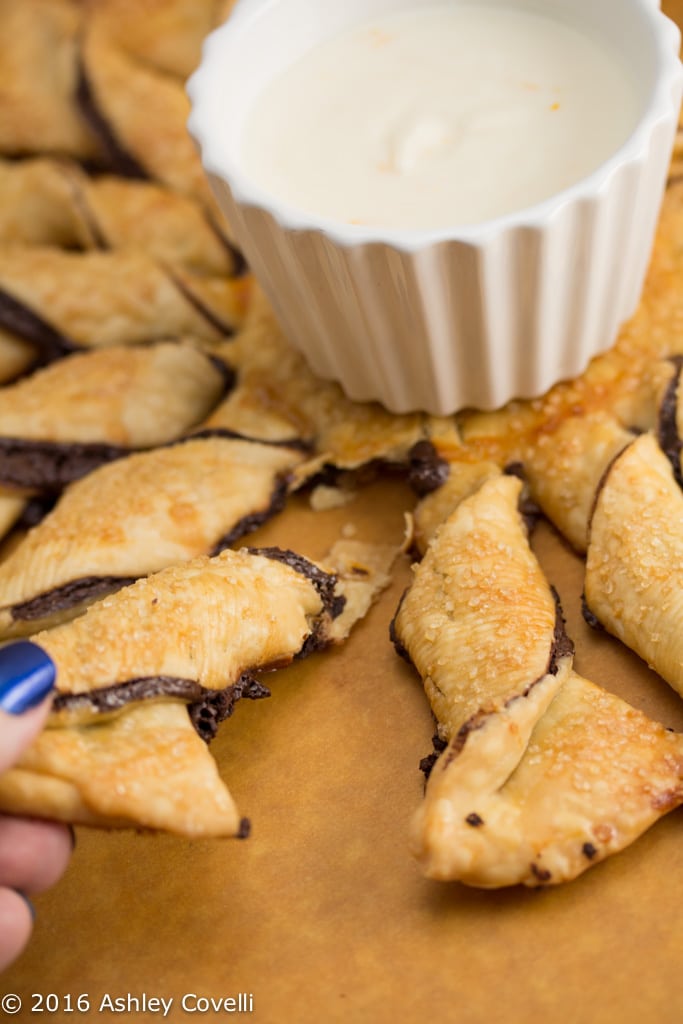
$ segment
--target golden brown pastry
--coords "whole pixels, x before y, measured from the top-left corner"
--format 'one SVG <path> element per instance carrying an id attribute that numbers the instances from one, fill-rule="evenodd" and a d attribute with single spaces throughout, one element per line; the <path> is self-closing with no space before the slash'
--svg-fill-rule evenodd
<path id="1" fill-rule="evenodd" d="M 652 434 L 644 434 L 633 441 L 612 463 L 599 488 L 591 521 L 585 574 L 585 597 L 587 609 L 605 628 L 637 653 L 683 696 L 683 649 L 681 645 L 680 616 L 683 605 L 683 497 L 669 462 Z"/>
<path id="2" fill-rule="evenodd" d="M 219 366 L 203 352 L 189 343 L 159 342 L 136 348 L 113 347 L 73 354 L 2 390 L 0 409 L 0 436 L 21 436 L 37 440 L 74 441 L 101 441 L 128 447 L 149 447 L 163 443 L 189 430 L 220 397 L 225 381 Z"/>
<path id="3" fill-rule="evenodd" d="M 493 476 L 462 502 L 436 532 L 394 619 L 395 643 L 418 668 L 438 724 L 437 753 L 424 762 L 430 772 L 423 804 L 412 821 L 412 848 L 427 876 L 489 888 L 515 884 L 534 886 L 568 881 L 599 860 L 629 844 L 665 812 L 683 802 L 683 740 L 573 672 L 572 653 L 554 597 L 528 545 L 518 505 L 522 482 L 513 477 Z"/>
<path id="4" fill-rule="evenodd" d="M 144 177 L 161 182 L 182 194 L 194 197 L 210 209 L 214 209 L 214 201 L 196 149 L 186 129 L 190 108 L 183 81 L 125 53 L 97 24 L 91 24 L 81 40 L 79 97 L 82 112 L 113 166 L 121 168 L 127 176 Z"/>
<path id="5" fill-rule="evenodd" d="M 301 450 L 211 435 L 135 454 L 104 465 L 67 487 L 52 512 L 39 522 L 0 565 L 0 630 L 3 635 L 24 635 L 63 618 L 97 597 L 169 565 L 226 547 L 280 509 L 286 496 L 288 474 L 305 457 Z"/>
<path id="6" fill-rule="evenodd" d="M 0 5 L 3 44 L 0 50 L 0 152 L 17 156 L 38 152 L 63 154 L 86 160 L 100 157 L 100 150 L 96 138 L 81 117 L 73 100 L 77 79 L 77 35 L 81 28 L 82 6 L 77 0 L 1 0 Z"/>
<path id="7" fill-rule="evenodd" d="M 58 665 L 57 694 L 50 723 L 13 769 L 0 776 L 0 808 L 5 811 L 106 827 L 144 827 L 188 835 L 245 835 L 249 822 L 240 818 L 202 739 L 209 740 L 242 696 L 256 700 L 269 692 L 251 676 L 255 670 L 274 669 L 344 637 L 385 583 L 396 550 L 341 540 L 331 551 L 325 565 L 339 567 L 339 577 L 288 550 L 232 551 L 166 569 L 96 604 L 81 619 L 35 637 Z"/>
<path id="8" fill-rule="evenodd" d="M 623 428 L 609 415 L 600 410 L 587 415 L 568 417 L 559 422 L 556 430 L 543 433 L 528 447 L 523 460 L 523 470 L 533 498 L 548 517 L 576 550 L 582 554 L 586 551 L 589 523 L 596 492 L 603 474 L 614 456 L 633 440 L 633 434 Z"/>
<path id="9" fill-rule="evenodd" d="M 497 711 L 551 672 L 557 683 L 560 662 L 572 661 L 559 641 L 561 620 L 556 600 L 528 544 L 525 525 L 517 508 L 522 485 L 518 478 L 500 474 L 485 481 L 474 494 L 464 499 L 437 532 L 422 562 L 415 569 L 415 577 L 400 606 L 393 625 L 398 644 L 407 651 L 422 678 L 442 739 L 450 740 L 477 715 Z"/>
<path id="10" fill-rule="evenodd" d="M 596 863 L 629 845 L 660 817 L 683 802 L 683 739 L 596 685 L 571 672 L 548 704 L 548 677 L 526 696 L 518 698 L 496 713 L 484 716 L 467 734 L 459 750 L 454 741 L 436 763 L 429 778 L 425 800 L 413 822 L 413 848 L 426 874 L 433 878 L 454 879 L 485 888 L 516 884 L 531 886 L 555 884 L 571 880 Z M 528 719 L 537 718 L 531 731 Z"/>
<path id="11" fill-rule="evenodd" d="M 191 335 L 208 342 L 220 340 L 237 328 L 244 315 L 249 286 L 247 279 L 193 277 L 179 268 L 164 268 L 143 252 L 130 250 L 106 252 L 69 252 L 49 247 L 10 246 L 0 248 L 0 326 L 35 346 L 45 362 L 76 348 L 98 348 L 116 344 L 123 345 Z"/>
<path id="12" fill-rule="evenodd" d="M 45 730 L 25 753 L 16 767 L 0 776 L 0 806 L 6 812 L 110 828 L 130 827 L 162 830 L 189 837 L 208 836 L 238 836 L 245 833 L 247 823 L 240 817 L 231 795 L 223 783 L 208 748 L 196 732 L 184 706 L 167 703 L 138 705 L 119 716 L 97 724 Z"/>
<path id="13" fill-rule="evenodd" d="M 223 0 L 144 0 L 97 0 L 89 13 L 90 23 L 104 36 L 119 48 L 164 72 L 184 78 L 192 72 L 199 61 L 203 39 L 213 27 L 227 16 L 229 5 Z"/>
<path id="14" fill-rule="evenodd" d="M 159 261 L 184 267 L 195 273 L 230 276 L 242 268 L 243 263 L 216 223 L 197 202 L 154 183 L 103 175 L 90 176 L 74 163 L 45 157 L 18 161 L 0 161 L 0 244 L 50 245 L 62 248 L 95 249 L 139 248 Z"/>

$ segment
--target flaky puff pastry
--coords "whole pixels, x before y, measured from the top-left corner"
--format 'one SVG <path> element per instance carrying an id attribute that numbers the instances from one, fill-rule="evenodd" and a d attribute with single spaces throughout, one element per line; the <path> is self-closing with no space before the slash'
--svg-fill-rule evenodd
<path id="1" fill-rule="evenodd" d="M 342 641 L 388 579 L 388 572 L 397 552 L 390 548 L 340 540 L 321 567 L 291 552 L 276 549 L 229 551 L 160 572 L 93 606 L 81 619 L 35 637 L 57 663 L 57 692 L 49 726 L 23 755 L 18 765 L 0 777 L 0 810 L 105 827 L 147 827 L 189 836 L 245 834 L 246 830 L 206 748 L 192 724 L 185 704 L 206 693 L 211 697 L 236 690 L 257 669 L 274 669 L 328 644 Z"/>
<path id="2" fill-rule="evenodd" d="M 227 546 L 280 508 L 287 490 L 286 476 L 304 458 L 301 450 L 212 435 L 138 453 L 102 466 L 67 488 L 52 511 L 35 526 L 0 565 L 0 629 L 6 635 L 23 635 L 73 614 L 79 606 L 101 594 L 164 567 Z"/>
<path id="3" fill-rule="evenodd" d="M 89 175 L 73 162 L 42 157 L 14 161 L 0 160 L 0 244 L 48 245 L 74 249 L 102 249 L 139 248 L 160 261 L 185 267 L 193 272 L 231 276 L 239 267 L 235 253 L 218 226 L 197 202 L 152 182 L 121 178 L 111 175 Z"/>
<path id="4" fill-rule="evenodd" d="M 199 63 L 202 41 L 210 30 L 227 16 L 235 0 L 144 0 L 98 0 L 89 10 L 89 22 L 117 46 L 148 64 L 181 78 L 187 77 Z"/>
<path id="5" fill-rule="evenodd" d="M 683 646 L 680 627 L 683 614 L 683 495 L 674 478 L 672 467 L 652 434 L 644 434 L 631 443 L 612 463 L 598 491 L 590 527 L 584 590 L 587 609 L 605 628 L 637 653 L 683 696 Z"/>
<path id="6" fill-rule="evenodd" d="M 198 423 L 217 402 L 225 385 L 224 374 L 208 356 L 190 344 L 161 342 L 154 345 L 132 348 L 116 347 L 73 354 L 0 391 L 0 437 L 65 443 L 104 443 L 131 448 L 151 447 L 176 439 Z"/>
<path id="7" fill-rule="evenodd" d="M 3 42 L 0 52 L 0 152 L 15 155 L 37 152 L 65 154 L 81 160 L 97 159 L 101 155 L 97 140 L 80 115 L 74 100 L 77 78 L 77 36 L 81 28 L 83 4 L 70 0 L 1 0 L 0 8 Z"/>
<path id="8" fill-rule="evenodd" d="M 531 495 L 545 514 L 576 550 L 582 554 L 586 551 L 590 518 L 597 488 L 603 475 L 611 460 L 633 440 L 633 434 L 625 429 L 609 414 L 599 410 L 583 416 L 570 416 L 560 421 L 555 430 L 545 432 L 539 435 L 524 453 L 523 464 L 524 475 L 529 484 Z"/>
<path id="9" fill-rule="evenodd" d="M 0 806 L 5 812 L 60 820 L 71 823 L 111 828 L 133 827 L 160 830 L 187 837 L 241 835 L 245 825 L 205 743 L 197 734 L 183 705 L 159 703 L 135 706 L 118 717 L 97 724 L 45 730 L 27 750 L 16 767 L 0 776 Z"/>
<path id="10" fill-rule="evenodd" d="M 137 680 L 164 679 L 193 681 L 205 690 L 219 690 L 235 683 L 243 672 L 290 663 L 314 632 L 321 633 L 328 627 L 336 579 L 305 560 L 289 558 L 276 551 L 226 550 L 213 557 L 204 556 L 160 571 L 93 604 L 83 616 L 33 637 L 57 663 L 57 695 L 88 695 Z M 63 707 L 57 699 L 53 719 L 87 719 L 118 708 L 110 702 L 82 701 Z"/>
<path id="11" fill-rule="evenodd" d="M 474 495 L 464 499 L 435 535 L 395 618 L 394 635 L 419 670 L 437 720 L 442 752 L 431 769 L 424 801 L 412 823 L 413 850 L 427 876 L 489 888 L 522 883 L 529 886 L 553 884 L 574 878 L 593 863 L 629 844 L 660 816 L 683 800 L 683 740 L 573 672 L 571 643 L 565 638 L 553 595 L 529 547 L 517 505 L 522 484 L 516 478 L 502 477 L 488 479 Z"/>
<path id="12" fill-rule="evenodd" d="M 79 96 L 82 111 L 102 147 L 116 167 L 117 160 L 124 159 L 127 173 L 161 182 L 181 194 L 194 196 L 209 209 L 216 208 L 197 150 L 185 128 L 191 107 L 181 79 L 162 73 L 156 68 L 124 51 L 95 21 L 87 25 L 80 42 L 80 71 Z"/>
<path id="13" fill-rule="evenodd" d="M 189 274 L 181 268 L 164 267 L 141 250 L 118 250 L 110 252 L 69 252 L 50 247 L 0 246 L 0 290 L 10 303 L 0 297 L 0 326 L 32 343 L 41 344 L 39 327 L 24 333 L 26 314 L 41 321 L 44 333 L 56 335 L 52 348 L 97 348 L 118 344 L 126 345 L 191 335 L 208 342 L 220 340 L 240 325 L 245 313 L 249 291 L 248 280 Z"/>
<path id="14" fill-rule="evenodd" d="M 554 596 L 527 542 L 525 526 L 516 508 L 522 485 L 517 478 L 500 474 L 485 482 L 475 494 L 465 498 L 437 533 L 422 562 L 415 567 L 413 582 L 404 597 L 394 621 L 395 636 L 421 675 L 442 739 L 450 740 L 475 715 L 497 710 L 547 674 L 556 642 L 558 611 Z"/>
<path id="15" fill-rule="evenodd" d="M 549 676 L 497 713 L 484 716 L 461 739 L 461 746 L 453 741 L 436 763 L 429 778 L 425 800 L 413 823 L 413 849 L 429 877 L 458 880 L 487 889 L 521 883 L 531 887 L 570 881 L 595 863 L 627 846 L 664 814 L 683 803 L 683 739 L 611 694 L 573 672 L 561 671 L 559 690 Z"/>

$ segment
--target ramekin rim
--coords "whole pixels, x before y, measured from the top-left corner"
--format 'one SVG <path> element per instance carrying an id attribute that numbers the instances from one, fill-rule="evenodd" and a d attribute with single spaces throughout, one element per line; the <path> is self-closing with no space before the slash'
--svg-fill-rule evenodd
<path id="1" fill-rule="evenodd" d="M 443 226 L 426 229 L 391 228 L 343 223 L 290 205 L 250 180 L 240 167 L 237 159 L 227 160 L 224 154 L 218 154 L 202 103 L 203 80 L 208 74 L 208 62 L 216 59 L 224 37 L 237 31 L 249 5 L 249 0 L 239 0 L 227 22 L 213 30 L 204 40 L 200 63 L 187 81 L 185 86 L 191 105 L 187 128 L 198 149 L 205 171 L 226 184 L 236 205 L 241 208 L 256 210 L 269 216 L 283 231 L 324 235 L 334 244 L 343 248 L 371 245 L 384 245 L 398 251 L 411 252 L 450 242 L 483 244 L 508 231 L 523 228 L 540 230 L 572 203 L 598 200 L 616 174 L 624 168 L 642 163 L 647 155 L 652 137 L 660 125 L 678 116 L 678 106 L 673 102 L 683 83 L 683 65 L 679 56 L 681 33 L 676 24 L 656 5 L 652 5 L 653 24 L 656 30 L 658 72 L 648 105 L 631 134 L 617 150 L 588 175 L 545 200 L 501 216 L 471 224 Z"/>

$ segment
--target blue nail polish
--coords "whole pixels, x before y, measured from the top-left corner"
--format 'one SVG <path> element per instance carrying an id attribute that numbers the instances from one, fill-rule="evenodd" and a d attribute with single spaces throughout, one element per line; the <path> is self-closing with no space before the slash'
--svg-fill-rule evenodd
<path id="1" fill-rule="evenodd" d="M 39 704 L 53 688 L 56 674 L 54 662 L 42 648 L 30 641 L 16 641 L 0 648 L 0 709 L 11 714 L 18 715 Z"/>

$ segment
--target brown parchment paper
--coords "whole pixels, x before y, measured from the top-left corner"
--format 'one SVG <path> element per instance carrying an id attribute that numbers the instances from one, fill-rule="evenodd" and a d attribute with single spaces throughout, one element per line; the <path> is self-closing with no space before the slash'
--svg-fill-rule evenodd
<path id="1" fill-rule="evenodd" d="M 668 816 L 629 849 L 559 889 L 486 892 L 422 880 L 407 850 L 407 823 L 422 794 L 419 758 L 429 751 L 432 723 L 420 682 L 388 643 L 388 626 L 410 571 L 403 557 L 390 588 L 345 645 L 268 676 L 273 697 L 256 704 L 241 703 L 213 746 L 222 772 L 254 829 L 248 841 L 189 841 L 162 836 L 80 830 L 71 868 L 56 889 L 38 899 L 35 935 L 19 961 L 0 978 L 0 990 L 20 994 L 25 1004 L 18 1019 L 31 1019 L 32 993 L 72 997 L 87 993 L 92 1009 L 57 1019 L 113 1019 L 107 1000 L 132 998 L 130 1020 L 145 1020 L 162 1014 L 142 1010 L 142 995 L 175 1000 L 166 1020 L 229 1019 L 224 1011 L 190 1012 L 180 1004 L 185 993 L 218 998 L 250 994 L 254 1010 L 240 1015 L 260 1022 L 409 1022 L 434 1019 L 459 1022 L 673 1022 L 683 1017 L 683 990 L 680 980 L 683 939 L 683 822 L 680 811 Z M 683 702 L 621 645 L 583 625 L 580 610 L 582 564 L 543 523 L 537 530 L 533 545 L 559 591 L 577 649 L 577 668 L 676 729 L 683 729 Z M 413 496 L 401 482 L 380 479 L 344 508 L 314 513 L 302 497 L 250 541 L 284 543 L 318 557 L 348 522 L 366 540 L 400 539 Z"/>
<path id="2" fill-rule="evenodd" d="M 543 1022 L 547 1024 L 672 1024 L 683 1019 L 683 818 L 680 810 L 667 816 L 630 848 L 560 888 L 487 892 L 422 880 L 407 848 L 408 822 L 423 793 L 418 760 L 431 749 L 432 721 L 419 679 L 395 654 L 388 640 L 389 623 L 410 574 L 408 557 L 401 557 L 392 584 L 346 644 L 266 677 L 273 697 L 255 704 L 242 702 L 213 745 L 220 769 L 254 831 L 248 841 L 191 841 L 162 836 L 79 829 L 72 864 L 61 883 L 38 899 L 34 937 L 18 962 L 0 976 L 0 996 L 15 992 L 24 1002 L 13 1020 L 145 1020 L 163 1017 L 159 999 L 173 1000 L 167 1021 L 248 1018 L 263 1024 L 414 1022 L 439 1019 L 460 1024 Z M 631 653 L 606 635 L 592 632 L 581 619 L 582 564 L 543 522 L 534 535 L 534 547 L 551 582 L 557 587 L 577 650 L 576 669 L 673 728 L 683 730 L 683 702 Z M 344 508 L 314 513 L 302 496 L 248 542 L 285 544 L 319 558 L 349 523 L 359 539 L 400 542 L 413 495 L 402 483 L 386 478 L 367 486 Z M 228 1013 L 196 1000 L 239 998 L 248 1011 Z M 672 0 L 663 7 L 680 22 L 683 2 Z M 90 1010 L 78 1011 L 78 996 L 86 996 Z"/>

